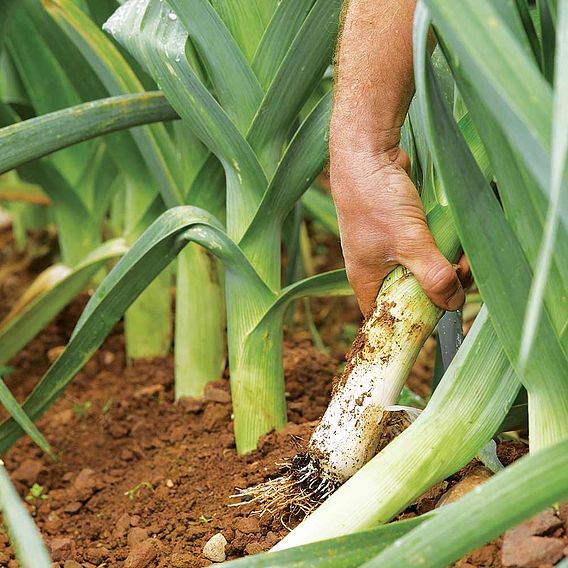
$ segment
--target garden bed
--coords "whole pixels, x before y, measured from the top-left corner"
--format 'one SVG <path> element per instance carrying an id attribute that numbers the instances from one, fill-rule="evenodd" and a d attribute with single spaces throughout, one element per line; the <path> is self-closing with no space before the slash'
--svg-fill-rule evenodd
<path id="1" fill-rule="evenodd" d="M 221 532 L 227 540 L 226 552 L 228 560 L 268 549 L 288 532 L 279 519 L 251 516 L 251 506 L 227 507 L 236 488 L 254 485 L 277 473 L 278 464 L 293 456 L 310 433 L 328 403 L 332 380 L 340 362 L 336 357 L 318 352 L 301 332 L 288 338 L 285 347 L 286 384 L 290 422 L 284 431 L 264 436 L 258 451 L 242 458 L 236 454 L 232 430 L 229 388 L 226 379 L 211 384 L 203 400 L 185 399 L 174 405 L 172 357 L 126 365 L 120 325 L 38 425 L 56 449 L 60 462 L 53 463 L 27 439 L 22 440 L 6 455 L 6 463 L 19 490 L 33 509 L 37 524 L 51 549 L 54 561 L 67 568 L 103 566 L 137 566 L 189 567 L 211 565 L 203 555 L 203 546 L 213 534 Z M 86 295 L 74 303 L 12 362 L 15 372 L 6 380 L 14 393 L 21 401 L 65 344 L 86 300 Z M 401 516 L 408 517 L 434 508 L 440 498 L 474 466 L 470 466 L 428 494 Z M 501 539 L 468 556 L 460 566 L 501 566 Z M 426 390 L 434 350 L 429 342 L 415 366 L 410 381 L 416 390 Z M 523 444 L 500 444 L 499 453 L 505 464 L 525 453 Z M 15 566 L 6 535 L 0 536 L 0 566 Z M 14 274 L 9 286 L 2 286 L 4 303 L 19 289 Z M 541 545 L 528 533 L 517 537 L 519 547 Z M 556 537 L 566 538 L 560 525 L 552 528 Z"/>

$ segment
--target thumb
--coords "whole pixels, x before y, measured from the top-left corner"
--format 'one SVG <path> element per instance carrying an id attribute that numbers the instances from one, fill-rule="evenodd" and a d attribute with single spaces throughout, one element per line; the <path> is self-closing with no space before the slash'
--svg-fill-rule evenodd
<path id="1" fill-rule="evenodd" d="M 465 300 L 465 294 L 455 269 L 433 243 L 420 250 L 419 254 L 407 259 L 403 263 L 413 274 L 433 303 L 445 310 L 454 311 L 460 308 Z"/>

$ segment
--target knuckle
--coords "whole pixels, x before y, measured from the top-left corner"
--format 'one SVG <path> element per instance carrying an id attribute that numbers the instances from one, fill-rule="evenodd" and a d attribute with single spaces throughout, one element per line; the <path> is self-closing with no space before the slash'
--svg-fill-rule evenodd
<path id="1" fill-rule="evenodd" d="M 450 264 L 437 264 L 428 268 L 424 276 L 424 283 L 430 293 L 437 295 L 451 297 L 459 287 L 457 276 Z"/>

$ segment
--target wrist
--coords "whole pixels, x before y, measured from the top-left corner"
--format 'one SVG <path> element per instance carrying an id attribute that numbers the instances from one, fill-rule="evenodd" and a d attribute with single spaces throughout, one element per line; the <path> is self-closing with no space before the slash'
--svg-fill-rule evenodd
<path id="1" fill-rule="evenodd" d="M 399 148 L 401 125 L 383 126 L 373 117 L 343 117 L 333 114 L 330 124 L 330 152 L 365 154 L 373 155 L 377 157 L 392 155 Z"/>

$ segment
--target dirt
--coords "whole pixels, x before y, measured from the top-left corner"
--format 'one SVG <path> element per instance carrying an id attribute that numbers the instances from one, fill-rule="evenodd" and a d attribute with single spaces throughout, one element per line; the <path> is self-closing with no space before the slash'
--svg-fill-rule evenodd
<path id="1" fill-rule="evenodd" d="M 203 554 L 204 545 L 213 537 L 215 542 L 226 540 L 225 552 L 228 560 L 269 549 L 289 531 L 279 520 L 251 515 L 251 506 L 228 507 L 236 488 L 251 486 L 277 474 L 279 462 L 292 458 L 307 439 L 328 404 L 333 378 L 341 361 L 335 355 L 319 353 L 302 333 L 289 334 L 285 347 L 286 386 L 290 421 L 285 430 L 264 436 L 257 451 L 245 457 L 236 455 L 233 435 L 228 380 L 211 383 L 203 400 L 186 399 L 173 403 L 173 362 L 171 357 L 126 365 L 121 325 L 117 328 L 76 378 L 63 396 L 39 422 L 39 427 L 56 450 L 60 460 L 54 464 L 26 438 L 19 441 L 4 459 L 20 494 L 25 498 L 58 567 L 198 567 L 213 564 Z M 10 363 L 16 371 L 5 380 L 21 402 L 65 343 L 87 299 L 86 295 L 76 301 Z M 472 464 L 430 492 L 404 512 L 407 517 L 435 508 L 439 500 L 477 464 Z M 463 558 L 459 566 L 502 566 L 501 549 L 503 538 Z M 426 393 L 431 375 L 433 344 L 429 342 L 411 373 L 410 385 Z M 537 549 L 547 547 L 557 554 L 558 540 L 567 541 L 568 515 L 566 510 L 564 520 L 554 531 L 515 537 L 534 544 L 534 538 L 557 539 L 536 542 Z M 499 445 L 499 456 L 507 464 L 527 451 L 522 443 L 509 442 Z M 0 566 L 17 567 L 5 534 L 0 533 Z M 11 279 L 0 283 L 0 297 L 6 302 L 22 285 L 12 273 Z M 317 310 L 326 311 L 325 303 L 320 303 Z M 359 316 L 353 311 L 353 326 Z"/>

